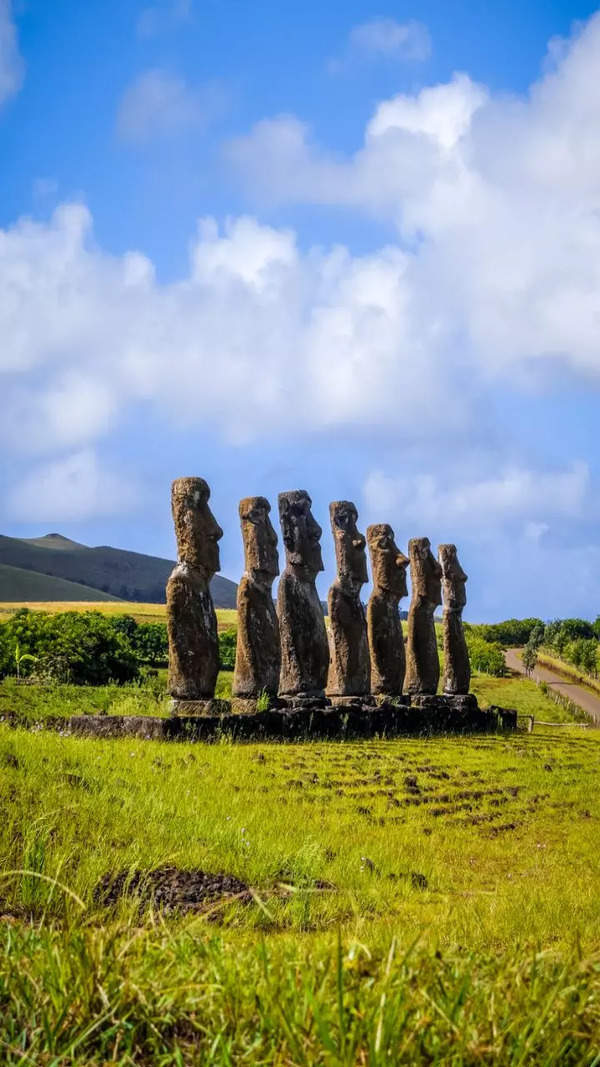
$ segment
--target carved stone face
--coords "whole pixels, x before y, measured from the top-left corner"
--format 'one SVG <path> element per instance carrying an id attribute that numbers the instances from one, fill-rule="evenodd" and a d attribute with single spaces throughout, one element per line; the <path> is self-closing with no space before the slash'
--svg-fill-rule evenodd
<path id="1" fill-rule="evenodd" d="M 201 478 L 179 478 L 172 483 L 172 510 L 178 547 L 178 558 L 180 562 L 189 564 L 201 572 L 208 581 L 220 568 L 219 540 L 224 535 L 208 505 L 210 490 L 208 484 Z"/>
<path id="2" fill-rule="evenodd" d="M 277 547 L 278 539 L 269 517 L 271 508 L 267 499 L 263 497 L 249 497 L 240 501 L 239 510 L 245 556 L 245 570 L 257 581 L 272 583 L 273 579 L 279 574 L 279 567 Z"/>
<path id="3" fill-rule="evenodd" d="M 411 578 L 413 598 L 424 598 L 434 607 L 441 604 L 441 581 L 442 571 L 441 567 L 431 552 L 430 542 L 428 538 L 414 538 L 409 541 L 409 553 L 411 569 Z"/>
<path id="4" fill-rule="evenodd" d="M 302 489 L 280 493 L 278 498 L 280 519 L 284 546 L 286 551 L 286 561 L 289 566 L 304 569 L 313 576 L 324 569 L 321 552 L 320 541 L 322 530 L 312 515 L 311 508 L 312 501 L 308 493 Z"/>
<path id="5" fill-rule="evenodd" d="M 410 560 L 399 550 L 395 543 L 393 529 L 387 524 L 376 524 L 367 527 L 367 541 L 370 554 L 374 589 L 378 591 L 386 592 L 400 598 L 408 595 L 406 571 Z"/>
<path id="6" fill-rule="evenodd" d="M 341 585 L 348 584 L 354 588 L 362 586 L 368 579 L 365 548 L 366 544 L 364 536 L 358 531 L 356 523 L 358 516 L 357 510 L 354 504 L 348 501 L 337 501 L 330 504 L 330 517 L 332 530 L 334 538 L 339 581 Z"/>
<path id="7" fill-rule="evenodd" d="M 458 560 L 456 546 L 452 544 L 443 544 L 438 547 L 438 556 L 442 571 L 443 581 L 444 607 L 451 611 L 460 611 L 466 606 L 466 591 L 465 584 L 468 579 Z"/>

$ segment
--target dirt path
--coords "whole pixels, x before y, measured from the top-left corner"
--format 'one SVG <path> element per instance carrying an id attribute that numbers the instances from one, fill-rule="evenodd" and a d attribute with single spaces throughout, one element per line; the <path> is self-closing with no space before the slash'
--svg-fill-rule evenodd
<path id="1" fill-rule="evenodd" d="M 543 666 L 537 666 L 531 675 L 532 679 L 539 682 L 543 681 L 551 688 L 565 696 L 591 716 L 596 723 L 600 725 L 600 698 L 576 683 L 565 679 L 555 672 Z M 507 649 L 505 653 L 505 661 L 508 668 L 524 676 L 525 672 L 519 649 Z"/>

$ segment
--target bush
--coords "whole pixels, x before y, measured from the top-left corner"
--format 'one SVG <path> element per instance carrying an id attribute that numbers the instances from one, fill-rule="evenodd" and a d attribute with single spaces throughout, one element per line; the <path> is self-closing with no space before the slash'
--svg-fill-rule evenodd
<path id="1" fill-rule="evenodd" d="M 237 637 L 237 627 L 230 627 L 219 635 L 219 656 L 221 669 L 226 670 L 233 670 L 235 666 L 235 661 Z"/>
<path id="2" fill-rule="evenodd" d="M 113 625 L 114 621 L 98 612 L 68 612 L 52 614 L 21 609 L 2 626 L 0 669 L 3 674 L 14 673 L 14 656 L 17 645 L 21 654 L 27 653 L 36 658 L 35 665 L 30 662 L 24 664 L 23 673 L 31 673 L 32 667 L 45 677 L 51 677 L 76 684 L 104 685 L 111 681 L 122 683 L 136 679 L 139 675 L 139 667 L 136 655 L 126 635 Z"/>
<path id="3" fill-rule="evenodd" d="M 470 630 L 465 633 L 471 668 L 494 676 L 502 676 L 505 672 L 505 665 L 503 652 L 500 644 L 483 640 L 479 635 Z"/>
<path id="4" fill-rule="evenodd" d="M 165 666 L 168 661 L 168 644 L 167 627 L 165 623 L 144 623 L 138 624 L 130 640 L 133 648 L 141 663 L 157 667 Z"/>

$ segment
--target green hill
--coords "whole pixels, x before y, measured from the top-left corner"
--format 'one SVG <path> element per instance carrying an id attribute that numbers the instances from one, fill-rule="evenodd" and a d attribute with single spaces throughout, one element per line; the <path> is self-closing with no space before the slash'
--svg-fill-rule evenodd
<path id="1" fill-rule="evenodd" d="M 87 599 L 90 589 L 95 592 L 93 599 L 118 599 L 150 603 L 164 603 L 166 582 L 174 565 L 174 561 L 106 546 L 89 547 L 70 540 L 57 533 L 52 533 L 43 537 L 30 539 L 18 539 L 0 535 L 0 566 L 34 572 L 43 577 L 50 576 L 86 587 L 86 595 L 76 597 L 63 595 L 31 596 L 26 599 L 54 599 Z M 236 583 L 216 575 L 211 584 L 215 606 L 221 608 L 234 608 L 236 601 Z M 7 594 L 0 599 L 9 600 L 25 599 L 10 587 L 10 575 L 7 581 Z M 97 595 L 96 591 L 111 595 L 105 598 Z"/>
<path id="2" fill-rule="evenodd" d="M 0 564 L 0 602 L 41 602 L 48 601 L 81 602 L 115 601 L 118 599 L 103 591 L 63 579 L 16 567 Z"/>

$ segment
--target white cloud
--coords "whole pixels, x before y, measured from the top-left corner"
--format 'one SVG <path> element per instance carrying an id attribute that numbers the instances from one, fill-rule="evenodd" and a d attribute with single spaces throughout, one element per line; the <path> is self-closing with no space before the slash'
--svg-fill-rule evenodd
<path id="1" fill-rule="evenodd" d="M 78 521 L 90 518 L 124 513 L 134 508 L 137 500 L 137 487 L 128 479 L 105 470 L 101 466 L 94 452 L 89 448 L 35 468 L 9 494 L 7 510 L 12 519 L 24 522 L 55 522 Z"/>
<path id="2" fill-rule="evenodd" d="M 519 375 L 525 363 L 544 381 L 553 359 L 597 380 L 600 372 L 600 137 L 600 96 L 597 90 L 597 72 L 600 66 L 600 12 L 558 49 L 554 47 L 543 77 L 522 97 L 493 94 L 461 73 L 446 83 L 380 103 L 366 129 L 363 146 L 349 159 L 336 156 L 311 141 L 309 129 L 291 115 L 260 121 L 247 136 L 235 139 L 228 147 L 229 158 L 264 202 L 287 200 L 356 208 L 397 227 L 401 246 L 410 250 L 406 276 L 413 306 L 425 301 L 447 336 L 460 338 L 460 363 L 479 375 Z M 455 358 L 448 348 L 438 359 Z"/>
<path id="3" fill-rule="evenodd" d="M 24 220 L 0 234 L 0 365 L 9 376 L 6 397 L 15 416 L 4 423 L 3 433 L 18 450 L 80 442 L 105 432 L 120 408 L 135 400 L 149 400 L 179 422 L 213 422 L 230 438 L 262 437 L 267 429 L 286 426 L 291 411 L 299 406 L 306 431 L 343 423 L 396 423 L 401 394 L 404 427 L 415 435 L 430 433 L 430 413 L 435 410 L 444 426 L 459 425 L 465 416 L 465 400 L 459 392 L 448 405 L 453 384 L 431 355 L 431 332 L 437 329 L 430 315 L 413 306 L 407 256 L 395 247 L 368 256 L 354 257 L 343 247 L 301 253 L 291 231 L 272 229 L 246 217 L 228 220 L 222 233 L 213 219 L 203 220 L 191 249 L 189 276 L 172 284 L 158 284 L 151 261 L 137 252 L 114 258 L 103 254 L 91 241 L 91 218 L 84 206 L 62 205 L 47 224 Z"/>
<path id="4" fill-rule="evenodd" d="M 163 0 L 143 9 L 140 13 L 136 23 L 136 31 L 141 38 L 151 38 L 190 20 L 192 12 L 192 0 Z"/>
<path id="5" fill-rule="evenodd" d="M 330 72 L 335 73 L 353 66 L 358 62 L 379 59 L 398 61 L 425 61 L 431 53 L 431 40 L 426 25 L 414 19 L 401 23 L 390 17 L 378 17 L 352 27 L 344 53 L 341 57 L 330 61 L 329 66 Z"/>
<path id="6" fill-rule="evenodd" d="M 173 134 L 189 128 L 203 129 L 220 115 L 225 106 L 225 94 L 219 86 L 208 86 L 199 90 L 191 89 L 182 78 L 167 71 L 156 68 L 142 72 L 126 90 L 119 105 L 117 120 L 117 129 L 120 137 L 125 141 L 140 144 L 146 143 L 153 138 Z"/>
<path id="7" fill-rule="evenodd" d="M 364 497 L 371 512 L 398 514 L 410 522 L 437 526 L 451 524 L 463 529 L 471 527 L 474 531 L 525 518 L 524 534 L 530 539 L 538 539 L 550 529 L 546 520 L 553 518 L 578 519 L 589 513 L 591 493 L 589 469 L 584 462 L 576 462 L 564 470 L 542 471 L 516 466 L 506 468 L 502 473 L 465 482 L 448 474 L 443 478 L 428 474 L 391 477 L 380 471 L 372 471 L 363 486 Z"/>
<path id="8" fill-rule="evenodd" d="M 139 251 L 111 257 L 94 243 L 91 214 L 80 204 L 61 205 L 46 224 L 23 219 L 0 232 L 0 367 L 7 375 L 2 398 L 13 416 L 2 421 L 3 447 L 21 453 L 82 448 L 109 432 L 130 404 L 146 403 L 178 426 L 209 426 L 233 441 L 264 438 L 298 420 L 303 434 L 341 426 L 366 427 L 435 448 L 459 438 L 464 443 L 497 385 L 519 388 L 523 366 L 530 367 L 530 381 L 546 384 L 558 359 L 597 388 L 600 378 L 600 150 L 597 134 L 600 100 L 595 90 L 600 51 L 600 17 L 589 22 L 525 99 L 498 98 L 462 74 L 447 83 L 380 103 L 367 127 L 363 149 L 347 161 L 312 146 L 305 127 L 293 117 L 265 121 L 231 151 L 269 194 L 357 207 L 398 225 L 398 239 L 361 257 L 342 247 L 301 249 L 291 230 L 267 226 L 250 217 L 202 221 L 191 246 L 189 271 L 177 282 L 159 282 L 152 262 Z M 421 462 L 412 481 L 370 479 L 370 494 L 388 495 L 417 520 L 468 522 L 470 515 L 530 525 L 529 543 L 540 524 L 582 519 L 589 494 L 587 468 L 577 465 L 550 474 L 499 462 L 493 475 L 484 467 L 445 480 L 420 478 Z"/>
<path id="9" fill-rule="evenodd" d="M 7 99 L 19 90 L 23 82 L 24 74 L 24 64 L 18 48 L 17 31 L 12 15 L 12 5 L 11 0 L 0 0 L 0 106 Z"/>

